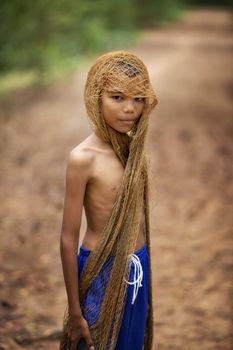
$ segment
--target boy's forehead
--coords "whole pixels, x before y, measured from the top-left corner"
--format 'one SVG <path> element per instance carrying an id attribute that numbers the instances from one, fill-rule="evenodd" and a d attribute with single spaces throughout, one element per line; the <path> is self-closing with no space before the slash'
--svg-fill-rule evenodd
<path id="1" fill-rule="evenodd" d="M 146 93 L 146 80 L 140 75 L 130 78 L 124 75 L 124 76 L 119 75 L 114 78 L 116 79 L 108 79 L 104 87 L 103 92 L 120 92 L 127 95 L 141 95 Z"/>

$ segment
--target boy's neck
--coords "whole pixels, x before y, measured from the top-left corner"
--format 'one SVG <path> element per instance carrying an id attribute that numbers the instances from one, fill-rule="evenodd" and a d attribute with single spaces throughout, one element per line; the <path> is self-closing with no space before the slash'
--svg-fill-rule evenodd
<path id="1" fill-rule="evenodd" d="M 111 143 L 109 142 L 104 141 L 100 136 L 99 132 L 98 131 L 97 129 L 96 131 L 94 131 L 92 135 L 94 136 L 94 137 L 99 143 L 101 145 L 105 148 L 112 149 Z"/>

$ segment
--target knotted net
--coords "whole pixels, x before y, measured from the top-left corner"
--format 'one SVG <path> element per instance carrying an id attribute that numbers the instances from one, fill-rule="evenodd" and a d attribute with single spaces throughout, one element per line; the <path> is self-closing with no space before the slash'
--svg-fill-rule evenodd
<path id="1" fill-rule="evenodd" d="M 109 219 L 104 228 L 97 246 L 90 254 L 82 271 L 79 282 L 79 289 L 80 303 L 84 317 L 88 320 L 91 335 L 94 342 L 95 350 L 111 350 L 115 348 L 121 324 L 126 297 L 127 285 L 130 270 L 129 255 L 134 254 L 140 226 L 142 209 L 145 215 L 145 238 L 150 260 L 149 190 L 147 162 L 144 150 L 148 126 L 148 116 L 157 103 L 157 99 L 151 85 L 147 69 L 142 61 L 134 54 L 124 51 L 115 51 L 100 56 L 93 65 L 88 73 L 84 95 L 87 112 L 94 130 L 103 141 L 110 143 L 114 151 L 119 158 L 124 168 L 124 172 L 120 188 Z M 126 96 L 143 99 L 144 105 L 142 113 L 129 132 L 121 133 L 112 128 L 106 123 L 101 111 L 101 96 L 110 89 L 122 92 Z M 148 315 L 144 346 L 144 350 L 150 350 L 152 346 L 153 325 L 152 302 L 152 290 L 151 267 L 150 268 Z M 60 345 L 60 350 L 70 349 L 70 343 L 68 335 L 69 323 L 68 307 L 65 311 L 63 333 Z"/>

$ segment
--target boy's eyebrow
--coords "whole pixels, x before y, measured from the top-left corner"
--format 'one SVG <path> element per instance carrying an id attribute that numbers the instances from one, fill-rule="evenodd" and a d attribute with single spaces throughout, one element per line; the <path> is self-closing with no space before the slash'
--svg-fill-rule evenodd
<path id="1" fill-rule="evenodd" d="M 119 94 L 123 94 L 123 92 L 116 90 L 106 90 L 108 91 L 106 92 L 111 94 L 112 93 Z"/>
<path id="2" fill-rule="evenodd" d="M 123 95 L 128 96 L 128 94 L 122 91 L 120 91 L 116 89 L 112 88 L 112 89 L 105 90 L 105 93 L 112 95 L 110 94 L 119 94 Z M 141 97 L 145 97 L 145 93 L 141 92 L 137 92 L 139 93 L 135 94 L 135 96 Z"/>

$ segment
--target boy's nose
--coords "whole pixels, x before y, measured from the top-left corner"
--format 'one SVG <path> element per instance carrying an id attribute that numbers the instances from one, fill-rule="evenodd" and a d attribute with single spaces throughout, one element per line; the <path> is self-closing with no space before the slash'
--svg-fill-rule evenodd
<path id="1" fill-rule="evenodd" d="M 134 101 L 132 100 L 127 100 L 126 102 L 125 100 L 124 112 L 126 113 L 130 113 L 134 112 Z"/>

